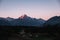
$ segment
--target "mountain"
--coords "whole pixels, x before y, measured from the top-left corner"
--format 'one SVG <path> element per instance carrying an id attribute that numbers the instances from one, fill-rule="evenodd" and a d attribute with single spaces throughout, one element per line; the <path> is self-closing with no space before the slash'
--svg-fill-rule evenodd
<path id="1" fill-rule="evenodd" d="M 0 17 L 0 26 L 6 26 L 10 25 L 9 21 L 4 18 Z"/>
<path id="2" fill-rule="evenodd" d="M 6 18 L 0 18 L 0 25 L 5 25 L 14 26 L 41 26 L 39 27 L 43 26 L 44 22 L 45 24 L 45 20 L 44 20 L 40 18 L 41 19 L 32 18 L 26 15 L 24 15 L 16 19 L 8 17 Z M 2 21 L 2 24 L 1 23 Z"/>
<path id="3" fill-rule="evenodd" d="M 18 18 L 13 21 L 11 22 L 13 22 L 13 26 L 42 26 L 44 24 L 45 20 L 41 19 L 41 20 L 34 18 L 32 18 L 26 15 L 24 15 Z"/>
<path id="4" fill-rule="evenodd" d="M 55 16 L 51 18 L 45 22 L 46 27 L 47 26 L 51 26 L 51 27 L 60 25 L 60 16 Z"/>
<path id="5" fill-rule="evenodd" d="M 19 17 L 20 19 L 24 19 L 31 18 L 25 14 Z"/>
<path id="6" fill-rule="evenodd" d="M 14 20 L 14 18 L 8 17 L 4 19 L 6 19 L 6 20 L 10 21 Z"/>
<path id="7" fill-rule="evenodd" d="M 44 20 L 40 18 L 41 19 L 37 19 L 40 21 L 44 23 L 45 23 L 46 20 Z"/>

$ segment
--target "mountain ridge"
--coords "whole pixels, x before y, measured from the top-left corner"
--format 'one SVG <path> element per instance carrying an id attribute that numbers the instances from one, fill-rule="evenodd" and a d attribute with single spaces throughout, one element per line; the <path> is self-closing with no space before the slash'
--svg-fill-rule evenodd
<path id="1" fill-rule="evenodd" d="M 45 20 L 44 20 L 40 18 L 41 19 L 32 18 L 26 15 L 24 15 L 16 19 L 8 17 L 3 19 L 7 20 L 8 20 L 8 21 L 10 24 L 10 26 L 42 26 L 45 22 Z"/>

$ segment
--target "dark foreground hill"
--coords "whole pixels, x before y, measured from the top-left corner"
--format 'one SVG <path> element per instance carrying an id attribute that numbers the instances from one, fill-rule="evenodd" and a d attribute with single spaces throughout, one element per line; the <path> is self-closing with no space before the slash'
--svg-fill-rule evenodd
<path id="1" fill-rule="evenodd" d="M 58 28 L 49 28 L 45 27 L 47 28 L 41 27 L 36 27 L 30 26 L 32 27 L 24 26 L 0 26 L 0 39 L 4 40 L 8 40 L 6 39 L 11 40 L 18 40 L 16 39 L 21 40 L 56 40 L 60 39 L 60 27 Z"/>

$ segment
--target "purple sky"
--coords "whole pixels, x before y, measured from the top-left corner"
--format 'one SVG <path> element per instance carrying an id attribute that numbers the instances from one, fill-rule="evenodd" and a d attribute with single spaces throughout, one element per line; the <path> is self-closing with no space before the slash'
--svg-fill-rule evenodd
<path id="1" fill-rule="evenodd" d="M 53 16 L 60 15 L 60 11 L 59 13 L 60 9 L 59 6 L 60 8 L 60 6 L 58 1 L 56 0 L 1 0 L 0 3 L 0 17 L 8 17 L 9 16 L 10 17 L 17 18 L 22 15 L 25 14 L 26 14 L 31 17 L 35 18 L 39 18 L 48 19 Z"/>

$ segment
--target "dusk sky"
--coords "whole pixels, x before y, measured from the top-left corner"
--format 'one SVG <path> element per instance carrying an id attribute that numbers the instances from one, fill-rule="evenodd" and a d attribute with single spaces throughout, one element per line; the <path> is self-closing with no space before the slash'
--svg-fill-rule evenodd
<path id="1" fill-rule="evenodd" d="M 60 12 L 60 5 L 58 0 L 0 0 L 0 17 L 9 17 L 16 18 L 20 17 L 20 16 L 25 14 L 31 17 L 35 18 L 39 18 L 48 19 L 53 16 L 57 16 L 58 15 L 59 17 L 60 13 L 59 10 Z"/>

